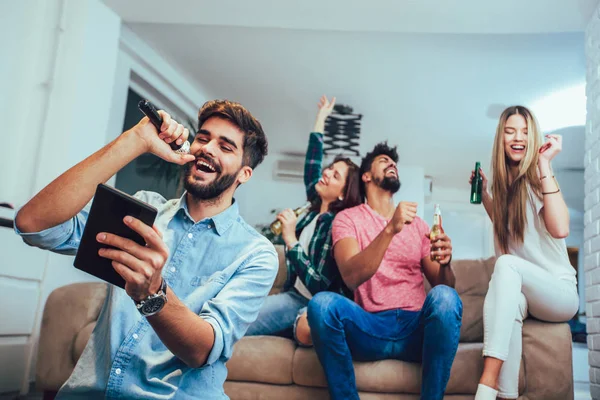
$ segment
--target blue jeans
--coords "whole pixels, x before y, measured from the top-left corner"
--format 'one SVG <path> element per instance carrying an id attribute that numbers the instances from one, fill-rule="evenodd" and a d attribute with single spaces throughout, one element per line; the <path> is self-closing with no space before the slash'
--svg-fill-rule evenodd
<path id="1" fill-rule="evenodd" d="M 293 327 L 298 313 L 304 311 L 308 303 L 308 299 L 298 293 L 294 288 L 289 291 L 269 296 L 265 300 L 257 318 L 249 327 L 246 333 L 247 336 L 262 335 L 272 335 L 281 333 Z"/>
<path id="2" fill-rule="evenodd" d="M 434 400 L 443 398 L 455 354 L 458 346 L 462 315 L 462 303 L 456 291 L 448 286 L 438 285 L 429 292 L 421 311 L 389 310 L 376 313 L 369 313 L 347 298 L 331 292 L 322 292 L 315 295 L 308 305 L 308 319 L 315 349 L 322 365 L 328 382 L 329 392 L 332 400 L 342 400 L 359 399 L 357 391 L 352 360 L 369 361 L 392 359 L 422 363 L 422 376 L 421 399 Z"/>

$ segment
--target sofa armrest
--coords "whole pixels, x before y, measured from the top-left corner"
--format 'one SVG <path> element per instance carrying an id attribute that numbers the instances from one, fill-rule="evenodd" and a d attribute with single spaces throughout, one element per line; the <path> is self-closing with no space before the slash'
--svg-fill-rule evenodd
<path id="1" fill-rule="evenodd" d="M 525 371 L 526 387 L 522 398 L 529 400 L 573 400 L 574 394 L 572 356 L 572 338 L 569 325 L 565 323 L 547 323 L 532 319 L 526 319 L 523 325 L 523 363 Z"/>
<path id="2" fill-rule="evenodd" d="M 75 367 L 76 361 L 73 356 L 76 336 L 87 325 L 96 321 L 107 294 L 107 284 L 99 282 L 92 283 L 77 283 L 58 288 L 51 293 L 46 302 L 42 319 L 36 368 L 36 385 L 40 390 L 57 391 L 69 377 Z"/>

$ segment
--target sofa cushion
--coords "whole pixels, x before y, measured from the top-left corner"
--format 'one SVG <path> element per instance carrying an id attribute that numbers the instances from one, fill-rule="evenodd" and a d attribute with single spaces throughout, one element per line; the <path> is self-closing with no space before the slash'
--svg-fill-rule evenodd
<path id="1" fill-rule="evenodd" d="M 228 374 L 227 380 L 256 382 L 278 384 L 292 384 L 292 363 L 296 346 L 294 342 L 285 338 L 269 336 L 249 336 L 241 338 L 235 345 L 231 359 L 227 362 Z"/>
<path id="2" fill-rule="evenodd" d="M 275 248 L 278 255 L 279 267 L 277 275 L 273 285 L 269 294 L 270 295 L 280 293 L 283 289 L 283 287 L 287 279 L 287 267 L 285 259 L 285 253 L 284 246 L 280 245 L 276 245 Z"/>
<path id="3" fill-rule="evenodd" d="M 73 364 L 76 364 L 80 357 L 91 335 L 93 330 L 96 325 L 95 321 L 88 324 L 79 331 L 75 337 L 73 348 Z"/>
<path id="4" fill-rule="evenodd" d="M 523 324 L 523 355 L 524 365 L 521 366 L 521 370 L 525 369 L 527 373 L 527 390 L 528 398 L 533 399 L 556 400 L 566 400 L 573 399 L 574 394 L 573 381 L 572 337 L 568 323 L 545 323 L 530 318 Z"/>
<path id="5" fill-rule="evenodd" d="M 467 260 L 459 260 L 453 261 L 452 266 L 456 279 L 456 290 L 460 297 L 463 303 L 463 314 L 460 338 L 461 342 L 483 342 L 483 304 L 494 267 L 496 258 L 492 257 L 487 259 Z"/>
<path id="6" fill-rule="evenodd" d="M 76 353 L 73 348 L 75 344 L 75 339 L 81 330 L 85 328 L 89 323 L 97 320 L 107 292 L 107 284 L 102 282 L 95 282 L 91 283 L 76 283 L 61 287 L 53 291 L 46 302 L 42 319 L 36 369 L 36 384 L 40 390 L 58 390 L 71 374 L 75 365 L 75 359 Z"/>
<path id="7" fill-rule="evenodd" d="M 401 393 L 419 393 L 421 382 L 421 364 L 396 360 L 384 360 L 371 362 L 354 362 L 357 387 L 359 391 L 372 392 Z M 466 343 L 460 344 L 453 365 L 446 393 L 451 394 L 475 394 L 479 378 L 483 370 L 482 343 Z M 326 387 L 326 380 L 323 370 L 313 349 L 298 348 L 295 353 L 293 367 L 293 382 L 299 385 L 306 386 Z M 520 382 L 520 393 L 524 390 L 524 371 L 521 367 Z"/>
<path id="8" fill-rule="evenodd" d="M 224 392 L 233 400 L 327 400 L 331 399 L 326 388 L 317 388 L 293 385 L 278 385 L 250 382 L 242 382 L 227 380 L 224 385 Z"/>

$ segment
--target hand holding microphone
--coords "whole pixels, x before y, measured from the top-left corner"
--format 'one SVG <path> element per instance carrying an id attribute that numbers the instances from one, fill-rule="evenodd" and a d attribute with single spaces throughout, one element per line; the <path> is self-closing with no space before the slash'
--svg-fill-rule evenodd
<path id="1" fill-rule="evenodd" d="M 167 161 L 179 164 L 183 164 L 195 160 L 194 156 L 189 154 L 190 146 L 187 140 L 189 134 L 189 130 L 171 118 L 169 114 L 163 111 L 157 110 L 155 106 L 147 100 L 143 100 L 138 103 L 138 108 L 145 114 L 147 118 L 143 118 L 135 128 L 148 146 L 148 151 L 162 158 Z M 156 140 L 156 133 L 157 133 L 160 140 Z"/>

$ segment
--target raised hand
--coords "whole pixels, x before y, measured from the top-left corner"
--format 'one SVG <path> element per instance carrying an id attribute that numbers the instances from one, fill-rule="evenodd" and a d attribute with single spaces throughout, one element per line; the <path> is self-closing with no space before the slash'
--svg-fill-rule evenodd
<path id="1" fill-rule="evenodd" d="M 318 105 L 318 117 L 323 119 L 324 120 L 332 113 L 336 100 L 335 96 L 330 100 L 329 101 L 325 95 L 323 95 L 320 99 Z"/>
<path id="2" fill-rule="evenodd" d="M 195 160 L 195 156 L 188 154 L 182 154 L 174 152 L 168 144 L 174 142 L 181 144 L 186 141 L 189 135 L 189 130 L 175 120 L 167 113 L 161 110 L 157 110 L 163 121 L 160 131 L 157 135 L 156 129 L 147 116 L 142 118 L 138 124 L 131 129 L 142 141 L 146 152 L 150 152 L 167 161 L 181 165 Z"/>
<path id="3" fill-rule="evenodd" d="M 539 152 L 539 163 L 545 162 L 550 163 L 553 158 L 562 150 L 562 135 L 545 135 L 547 141 L 540 147 Z"/>
<path id="4" fill-rule="evenodd" d="M 318 109 L 317 116 L 315 124 L 314 132 L 323 132 L 326 119 L 332 112 L 337 98 L 333 97 L 330 101 L 324 94 L 320 99 L 318 105 Z"/>
<path id="5" fill-rule="evenodd" d="M 398 205 L 390 222 L 390 224 L 395 234 L 401 232 L 405 224 L 409 224 L 413 221 L 416 216 L 418 203 L 413 202 L 400 202 Z"/>

